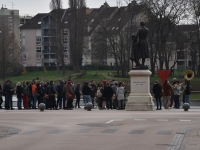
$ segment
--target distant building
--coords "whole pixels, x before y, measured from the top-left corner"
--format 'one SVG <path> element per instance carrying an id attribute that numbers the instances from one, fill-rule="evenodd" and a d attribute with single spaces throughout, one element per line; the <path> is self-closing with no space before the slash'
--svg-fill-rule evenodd
<path id="1" fill-rule="evenodd" d="M 19 22 L 20 20 L 19 17 L 20 19 L 19 14 L 19 10 L 11 10 L 3 7 L 3 4 L 0 10 L 0 22 L 3 22 L 8 25 L 9 31 L 10 33 L 14 33 L 15 34 L 15 38 L 16 40 L 18 45 L 20 45 L 20 32 L 19 27 L 20 23 Z"/>

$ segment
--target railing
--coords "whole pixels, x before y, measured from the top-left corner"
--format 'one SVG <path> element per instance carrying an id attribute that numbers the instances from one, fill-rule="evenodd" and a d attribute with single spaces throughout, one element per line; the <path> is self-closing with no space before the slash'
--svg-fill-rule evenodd
<path id="1" fill-rule="evenodd" d="M 57 63 L 57 59 L 43 59 L 43 63 Z"/>
<path id="2" fill-rule="evenodd" d="M 47 41 L 43 41 L 42 44 L 43 45 L 51 45 L 51 42 Z"/>
<path id="3" fill-rule="evenodd" d="M 50 36 L 50 33 L 43 33 L 42 36 Z"/>
<path id="4" fill-rule="evenodd" d="M 55 53 L 55 50 L 53 50 L 49 49 L 51 50 L 47 49 L 42 51 L 44 54 L 52 53 Z"/>

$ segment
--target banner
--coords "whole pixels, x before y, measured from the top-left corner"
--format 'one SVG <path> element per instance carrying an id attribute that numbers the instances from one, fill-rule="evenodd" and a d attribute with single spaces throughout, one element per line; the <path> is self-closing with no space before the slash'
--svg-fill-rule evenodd
<path id="1" fill-rule="evenodd" d="M 157 72 L 162 82 L 163 84 L 165 80 L 167 80 L 170 74 L 171 70 L 157 70 Z"/>

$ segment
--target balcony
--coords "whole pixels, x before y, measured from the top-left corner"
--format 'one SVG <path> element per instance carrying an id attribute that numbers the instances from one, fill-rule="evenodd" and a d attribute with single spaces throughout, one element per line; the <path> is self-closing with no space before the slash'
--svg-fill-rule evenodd
<path id="1" fill-rule="evenodd" d="M 50 28 L 50 24 L 42 24 L 42 29 L 49 29 Z"/>
<path id="2" fill-rule="evenodd" d="M 57 59 L 53 59 L 49 58 L 51 59 L 43 59 L 43 63 L 57 63 Z"/>
<path id="3" fill-rule="evenodd" d="M 51 45 L 51 42 L 49 41 L 44 41 L 43 40 L 42 45 L 47 45 L 47 46 Z"/>
<path id="4" fill-rule="evenodd" d="M 55 50 L 48 49 L 44 49 L 42 52 L 45 54 L 50 54 L 50 53 L 54 54 L 55 52 Z"/>
<path id="5" fill-rule="evenodd" d="M 42 36 L 50 36 L 50 33 L 42 33 Z"/>

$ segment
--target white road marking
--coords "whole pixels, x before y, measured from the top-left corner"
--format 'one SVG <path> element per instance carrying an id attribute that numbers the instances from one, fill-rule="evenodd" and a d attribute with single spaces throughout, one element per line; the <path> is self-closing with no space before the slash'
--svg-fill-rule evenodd
<path id="1" fill-rule="evenodd" d="M 107 123 L 108 124 L 114 121 L 115 120 L 111 120 L 105 123 Z"/>
<path id="2" fill-rule="evenodd" d="M 116 119 L 113 121 L 123 121 L 123 119 Z"/>
<path id="3" fill-rule="evenodd" d="M 146 121 L 146 119 L 133 119 L 136 121 Z"/>
<path id="4" fill-rule="evenodd" d="M 158 121 L 168 121 L 168 119 L 155 119 Z"/>
<path id="5" fill-rule="evenodd" d="M 181 120 L 179 121 L 186 122 L 190 122 L 192 120 Z"/>

